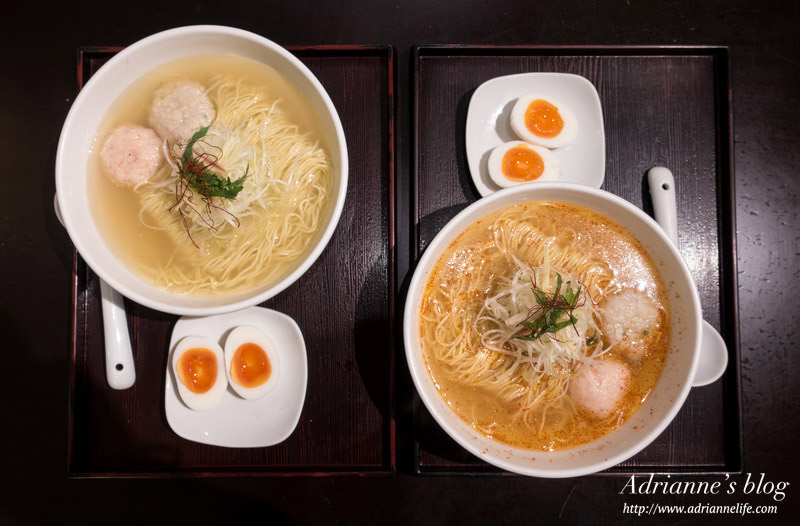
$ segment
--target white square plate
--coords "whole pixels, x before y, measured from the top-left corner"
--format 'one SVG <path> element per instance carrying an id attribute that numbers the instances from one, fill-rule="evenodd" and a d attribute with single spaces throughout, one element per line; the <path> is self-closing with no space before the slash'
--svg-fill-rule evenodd
<path id="1" fill-rule="evenodd" d="M 486 196 L 500 189 L 489 177 L 487 163 L 491 151 L 502 143 L 520 139 L 511 128 L 509 118 L 514 104 L 519 97 L 534 92 L 552 96 L 571 108 L 578 121 L 578 133 L 572 144 L 552 150 L 559 163 L 561 174 L 560 180 L 600 188 L 604 180 L 605 170 L 605 137 L 601 103 L 596 89 L 586 78 L 578 75 L 558 73 L 525 73 L 494 78 L 481 84 L 472 95 L 467 114 L 465 136 L 467 160 L 474 184 L 481 195 Z"/>
<path id="2" fill-rule="evenodd" d="M 277 444 L 289 437 L 297 425 L 304 404 L 307 381 L 307 360 L 305 343 L 300 329 L 292 318 L 279 312 L 259 307 L 252 307 L 241 311 L 208 317 L 184 317 L 179 319 L 172 332 L 167 367 L 164 402 L 167 421 L 175 433 L 185 439 L 201 443 L 226 447 L 264 447 Z M 273 342 L 279 355 L 280 375 L 276 387 L 262 398 L 255 400 L 246 400 L 236 395 L 229 385 L 219 405 L 209 410 L 198 411 L 188 408 L 182 401 L 178 393 L 171 364 L 172 354 L 178 341 L 187 336 L 194 335 L 210 338 L 224 347 L 224 339 L 230 329 L 242 325 L 254 326 L 265 332 Z"/>

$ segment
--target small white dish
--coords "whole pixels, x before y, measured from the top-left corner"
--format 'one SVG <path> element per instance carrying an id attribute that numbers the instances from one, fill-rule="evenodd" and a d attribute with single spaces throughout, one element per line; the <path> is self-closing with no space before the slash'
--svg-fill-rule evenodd
<path id="1" fill-rule="evenodd" d="M 185 439 L 206 444 L 225 447 L 263 447 L 275 445 L 289 437 L 297 425 L 304 404 L 308 374 L 305 342 L 298 326 L 292 318 L 280 312 L 259 307 L 252 307 L 241 311 L 207 317 L 183 317 L 177 321 L 170 340 L 164 400 L 167 422 L 174 432 Z M 177 390 L 176 378 L 169 364 L 176 345 L 182 338 L 192 335 L 207 337 L 223 345 L 229 331 L 240 325 L 250 325 L 260 329 L 269 335 L 280 357 L 281 375 L 275 388 L 262 398 L 255 400 L 245 400 L 234 393 L 230 385 L 217 406 L 209 410 L 196 411 L 188 408 L 182 401 Z"/>
<path id="2" fill-rule="evenodd" d="M 487 165 L 489 155 L 494 148 L 502 143 L 521 139 L 513 132 L 510 123 L 510 114 L 516 100 L 521 96 L 533 92 L 552 96 L 570 107 L 578 121 L 578 134 L 570 145 L 551 150 L 558 160 L 561 173 L 560 181 L 579 183 L 596 188 L 601 188 L 605 174 L 605 136 L 601 103 L 596 88 L 586 78 L 578 75 L 559 73 L 525 73 L 493 78 L 483 83 L 474 91 L 467 112 L 465 138 L 467 159 L 470 172 L 478 192 L 484 197 L 501 189 L 489 176 Z"/>

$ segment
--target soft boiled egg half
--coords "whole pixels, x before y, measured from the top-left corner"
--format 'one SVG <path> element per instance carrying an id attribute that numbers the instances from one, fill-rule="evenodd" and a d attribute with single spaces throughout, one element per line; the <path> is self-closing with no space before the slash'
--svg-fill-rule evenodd
<path id="1" fill-rule="evenodd" d="M 549 181 L 558 179 L 560 174 L 556 157 L 547 149 L 522 141 L 511 141 L 496 147 L 491 153 L 488 160 L 488 171 L 491 178 L 496 184 L 502 187 L 508 187 L 533 181 Z"/>
<path id="2" fill-rule="evenodd" d="M 572 142 L 577 135 L 578 123 L 574 114 L 567 106 L 548 96 L 536 93 L 532 93 L 519 98 L 513 107 L 511 112 L 510 123 L 513 130 L 520 138 L 528 142 L 547 148 L 559 148 Z"/>
<path id="3" fill-rule="evenodd" d="M 226 372 L 231 385 L 236 393 L 243 398 L 250 400 L 263 397 L 275 387 L 278 381 L 280 369 L 279 357 L 274 345 L 268 336 L 258 328 L 250 326 L 238 326 L 231 331 L 225 341 L 225 356 Z"/>
<path id="4" fill-rule="evenodd" d="M 189 408 L 196 410 L 203 410 L 212 408 L 216 406 L 227 389 L 227 378 L 222 368 L 224 364 L 223 351 L 219 344 L 207 338 L 196 336 L 187 336 L 179 341 L 175 348 L 172 359 L 172 366 L 180 397 Z"/>

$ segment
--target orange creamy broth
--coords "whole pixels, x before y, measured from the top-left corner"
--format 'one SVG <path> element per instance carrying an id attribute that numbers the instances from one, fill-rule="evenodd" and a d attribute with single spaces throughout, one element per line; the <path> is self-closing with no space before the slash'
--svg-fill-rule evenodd
<path id="1" fill-rule="evenodd" d="M 623 228 L 601 215 L 584 208 L 566 204 L 537 202 L 517 205 L 492 213 L 467 227 L 442 254 L 430 276 L 421 305 L 420 337 L 423 354 L 430 374 L 441 396 L 460 418 L 486 436 L 519 448 L 535 450 L 551 450 L 564 449 L 590 442 L 613 431 L 640 408 L 661 375 L 669 346 L 670 329 L 666 289 L 652 261 L 638 241 Z M 490 234 L 500 216 L 530 223 L 550 239 L 551 246 L 569 246 L 571 251 L 581 253 L 610 267 L 614 272 L 613 289 L 636 288 L 655 298 L 663 309 L 658 330 L 648 337 L 649 347 L 644 360 L 635 364 L 612 350 L 600 359 L 613 359 L 627 362 L 633 374 L 631 387 L 612 416 L 603 420 L 597 420 L 579 411 L 567 395 L 563 396 L 539 418 L 533 418 L 534 425 L 523 420 L 523 413 L 534 410 L 525 406 L 522 398 L 504 399 L 493 386 L 464 374 L 461 364 L 447 362 L 445 349 L 435 339 L 437 326 L 447 315 L 460 323 L 466 321 L 467 340 L 473 353 L 480 353 L 483 348 L 471 325 L 485 299 L 498 291 L 496 283 L 499 276 L 508 276 L 514 269 L 513 261 L 491 250 Z M 457 291 L 451 303 L 443 291 Z M 483 350 L 494 355 L 499 367 L 503 359 L 500 354 Z M 524 261 L 531 266 L 540 266 L 542 261 Z M 594 301 L 602 301 L 601 295 L 593 293 Z M 475 281 L 464 286 L 473 277 Z"/>

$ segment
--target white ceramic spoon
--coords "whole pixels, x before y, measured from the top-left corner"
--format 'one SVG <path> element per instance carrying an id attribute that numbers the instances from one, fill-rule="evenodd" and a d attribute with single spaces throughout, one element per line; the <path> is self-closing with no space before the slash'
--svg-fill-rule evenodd
<path id="1" fill-rule="evenodd" d="M 647 174 L 649 189 L 653 204 L 655 219 L 664 230 L 675 246 L 678 247 L 677 212 L 674 177 L 670 170 L 664 167 L 654 167 L 649 170 Z M 728 361 L 728 353 L 726 345 L 719 333 L 707 322 L 703 319 L 699 361 L 693 384 L 696 387 L 707 385 L 717 380 L 725 371 Z"/>
<path id="2" fill-rule="evenodd" d="M 99 278 L 104 331 L 106 376 L 109 386 L 118 390 L 129 389 L 135 382 L 136 374 L 125 309 L 123 296 L 107 284 L 103 279 Z M 55 213 L 60 223 L 64 225 L 56 195 L 54 201 Z"/>

